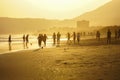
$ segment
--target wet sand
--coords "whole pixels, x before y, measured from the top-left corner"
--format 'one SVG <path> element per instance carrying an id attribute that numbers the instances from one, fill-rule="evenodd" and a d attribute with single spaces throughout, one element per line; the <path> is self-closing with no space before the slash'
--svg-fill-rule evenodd
<path id="1" fill-rule="evenodd" d="M 3 54 L 0 55 L 0 80 L 120 80 L 120 75 L 119 77 L 120 71 L 120 49 L 119 51 L 120 45 L 100 45 L 98 46 L 77 46 L 71 47 L 73 46 L 68 47 L 68 46 L 52 48 L 37 49 L 29 50 L 25 50 L 14 52 Z"/>
<path id="2" fill-rule="evenodd" d="M 26 48 L 24 49 L 23 42 L 12 42 L 11 45 L 11 49 L 13 50 L 9 51 L 9 47 L 8 42 L 0 44 L 0 54 L 2 54 L 8 52 L 18 51 L 23 50 L 29 50 L 27 49 L 31 50 L 29 49 L 35 49 L 39 48 L 37 41 L 33 42 L 29 42 L 28 46 L 29 48 L 28 49 Z M 76 44 L 73 44 L 73 42 L 71 39 L 70 44 L 69 43 L 68 45 L 66 40 L 61 40 L 60 46 L 62 47 L 69 46 L 73 47 L 80 46 L 94 46 L 107 45 L 107 44 L 106 40 L 107 42 L 106 38 L 101 38 L 100 41 L 96 40 L 95 38 L 89 39 L 90 38 L 86 39 L 87 37 L 83 38 L 82 37 L 82 41 L 81 39 L 79 45 L 76 41 Z M 58 45 L 53 46 L 53 42 L 48 40 L 47 39 L 47 44 L 45 48 L 54 48 Z M 114 45 L 120 45 L 120 40 L 115 40 L 113 37 L 111 44 Z M 42 45 L 43 46 L 44 46 L 43 42 Z"/>

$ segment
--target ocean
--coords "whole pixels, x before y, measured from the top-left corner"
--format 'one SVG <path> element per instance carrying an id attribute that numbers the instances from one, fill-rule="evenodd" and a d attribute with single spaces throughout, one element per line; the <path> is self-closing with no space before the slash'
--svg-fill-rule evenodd
<path id="1" fill-rule="evenodd" d="M 12 40 L 11 47 L 12 47 L 11 51 L 22 50 L 24 50 L 23 40 L 22 36 L 23 38 L 23 35 L 11 35 Z M 7 52 L 9 52 L 9 48 L 8 37 L 10 35 L 0 35 L 0 53 Z M 38 43 L 37 36 L 31 35 L 29 37 L 29 41 L 28 46 L 29 48 L 27 49 L 34 49 L 39 48 Z M 51 48 L 56 46 L 53 46 L 53 43 L 52 36 L 48 36 L 47 43 L 46 42 L 46 47 L 44 48 Z M 65 41 L 68 39 L 66 38 L 61 38 L 61 41 Z M 44 46 L 44 44 L 42 41 L 42 46 Z"/>
<path id="2" fill-rule="evenodd" d="M 24 48 L 23 41 L 23 37 L 22 39 L 23 35 L 19 34 L 13 34 L 15 35 L 11 35 L 12 40 L 11 47 L 11 51 L 25 50 Z M 9 46 L 8 39 L 9 35 L 0 35 L 0 53 L 9 52 L 11 52 L 9 50 Z M 28 43 L 29 48 L 27 49 L 35 49 L 39 48 L 38 43 L 37 37 L 39 36 L 31 35 L 29 37 L 29 45 Z M 47 43 L 46 42 L 46 47 L 45 48 L 53 48 L 57 46 L 54 45 L 53 47 L 53 41 L 52 36 L 48 36 Z M 60 40 L 61 42 L 60 46 L 61 45 L 66 44 L 67 43 L 67 39 L 66 35 L 62 35 Z M 96 37 L 94 36 L 88 36 L 84 37 L 81 37 L 81 40 L 92 39 Z M 44 43 L 42 41 L 42 45 L 44 48 Z M 71 36 L 71 40 L 72 42 L 72 38 Z"/>

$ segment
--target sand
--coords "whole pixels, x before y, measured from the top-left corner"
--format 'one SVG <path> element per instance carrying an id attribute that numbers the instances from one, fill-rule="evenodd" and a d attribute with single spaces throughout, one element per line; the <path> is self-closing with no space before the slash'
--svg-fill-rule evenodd
<path id="1" fill-rule="evenodd" d="M 4 54 L 0 54 L 0 80 L 120 80 L 120 45 L 95 45 L 93 46 L 68 46 L 52 48 L 37 49 L 29 50 L 23 50 L 15 52 L 12 52 Z"/>

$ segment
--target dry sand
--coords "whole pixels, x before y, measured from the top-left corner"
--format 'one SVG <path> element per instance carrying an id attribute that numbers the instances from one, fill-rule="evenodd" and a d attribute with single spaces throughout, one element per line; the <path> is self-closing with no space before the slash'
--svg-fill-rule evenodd
<path id="1" fill-rule="evenodd" d="M 77 46 L 71 47 L 73 46 L 67 47 L 48 48 L 42 49 L 26 50 L 15 52 L 8 53 L 4 54 L 0 54 L 0 80 L 120 80 L 120 45 L 100 45 L 98 46 Z"/>

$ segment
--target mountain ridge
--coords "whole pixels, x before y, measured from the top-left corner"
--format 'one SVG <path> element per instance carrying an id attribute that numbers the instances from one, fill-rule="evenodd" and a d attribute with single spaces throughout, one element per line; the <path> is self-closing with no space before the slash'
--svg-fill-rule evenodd
<path id="1" fill-rule="evenodd" d="M 109 2 L 106 4 L 100 7 L 95 10 L 88 12 L 73 19 L 73 20 L 77 21 L 80 20 L 89 20 L 91 24 L 91 26 L 98 26 L 103 25 L 101 26 L 115 25 L 120 25 L 120 15 L 119 17 L 120 11 L 120 7 L 119 9 L 120 5 L 119 6 L 120 1 L 118 0 L 114 0 L 110 2 Z"/>

